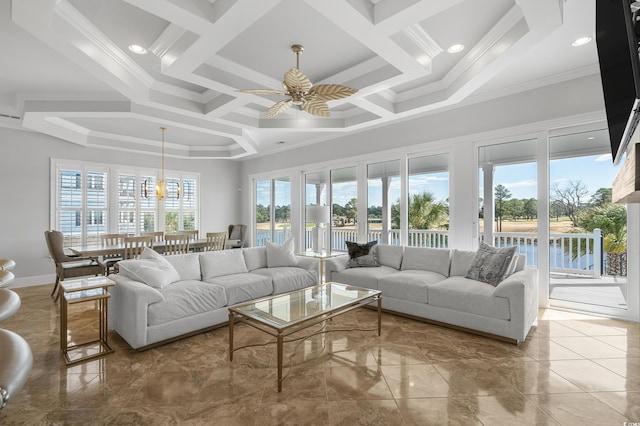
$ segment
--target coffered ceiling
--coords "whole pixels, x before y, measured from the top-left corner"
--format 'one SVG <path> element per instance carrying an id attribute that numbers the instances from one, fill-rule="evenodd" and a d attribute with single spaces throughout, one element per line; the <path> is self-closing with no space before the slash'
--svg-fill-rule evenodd
<path id="1" fill-rule="evenodd" d="M 569 44 L 580 36 L 594 36 L 594 0 L 27 0 L 0 0 L 0 35 L 5 41 L 0 48 L 4 58 L 0 84 L 0 125 L 29 128 L 81 145 L 126 151 L 157 153 L 161 126 L 166 127 L 167 154 L 175 157 L 239 159 L 327 140 L 345 133 L 382 125 L 479 99 L 496 97 L 598 72 L 595 42 L 576 48 Z M 266 118 L 266 110 L 283 97 L 240 93 L 239 89 L 281 89 L 284 72 L 296 65 L 292 44 L 304 45 L 299 68 L 314 83 L 336 83 L 359 89 L 354 96 L 329 102 L 331 118 L 316 117 L 292 108 L 274 118 Z M 147 49 L 144 55 L 134 53 L 127 48 L 134 43 Z M 446 51 L 453 44 L 465 45 L 458 54 Z"/>

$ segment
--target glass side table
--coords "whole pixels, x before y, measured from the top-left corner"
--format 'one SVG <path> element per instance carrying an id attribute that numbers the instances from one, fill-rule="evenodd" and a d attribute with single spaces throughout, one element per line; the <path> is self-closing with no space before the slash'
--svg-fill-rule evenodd
<path id="1" fill-rule="evenodd" d="M 77 279 L 61 281 L 62 296 L 60 306 L 60 343 L 62 352 L 67 365 L 94 358 L 100 357 L 115 351 L 108 345 L 108 300 L 110 296 L 107 289 L 115 284 L 111 279 L 102 276 Z M 94 301 L 98 304 L 99 316 L 99 338 L 86 342 L 69 345 L 68 336 L 68 306 L 73 304 Z"/>
<path id="2" fill-rule="evenodd" d="M 325 281 L 324 260 L 327 259 L 339 256 L 346 254 L 342 252 L 335 253 L 323 251 L 321 252 L 304 251 L 306 252 L 297 253 L 297 255 L 302 256 L 315 258 L 319 259 L 319 284 L 323 284 Z"/>

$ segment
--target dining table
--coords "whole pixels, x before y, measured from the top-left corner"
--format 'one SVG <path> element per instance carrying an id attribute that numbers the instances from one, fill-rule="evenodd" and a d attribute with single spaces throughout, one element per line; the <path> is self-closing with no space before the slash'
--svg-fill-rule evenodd
<path id="1" fill-rule="evenodd" d="M 115 255 L 123 255 L 125 248 L 124 244 L 107 245 L 95 244 L 90 245 L 68 247 L 68 250 L 74 254 L 83 257 L 97 257 Z M 206 249 L 207 239 L 198 239 L 189 241 L 189 251 L 195 252 L 199 251 L 203 251 Z M 164 251 L 165 240 L 158 242 L 153 242 L 153 249 L 161 253 Z M 229 248 L 236 244 L 238 244 L 239 240 L 226 240 L 226 248 Z"/>

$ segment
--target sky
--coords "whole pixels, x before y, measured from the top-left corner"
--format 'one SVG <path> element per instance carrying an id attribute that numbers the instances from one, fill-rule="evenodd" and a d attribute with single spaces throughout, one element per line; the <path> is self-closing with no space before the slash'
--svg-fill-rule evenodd
<path id="1" fill-rule="evenodd" d="M 570 180 L 580 180 L 587 186 L 590 196 L 601 187 L 610 187 L 622 164 L 613 167 L 610 153 L 606 154 L 556 160 L 550 161 L 550 185 L 560 184 L 560 188 Z M 537 198 L 537 172 L 535 163 L 520 164 L 496 167 L 494 174 L 494 186 L 500 184 L 506 187 L 511 193 L 511 198 L 519 199 Z M 414 175 L 409 178 L 409 193 L 431 192 L 438 201 L 445 201 L 449 196 L 449 181 L 448 172 L 425 175 Z M 357 186 L 355 181 L 351 182 L 334 184 L 333 190 L 334 198 L 333 202 L 343 206 L 357 195 Z M 369 183 L 369 189 L 368 206 L 382 206 L 382 185 L 379 180 L 371 179 Z M 289 204 L 290 190 L 288 183 L 276 181 L 275 189 L 276 205 L 284 205 Z M 270 181 L 266 180 L 257 182 L 257 204 L 269 205 Z M 394 178 L 391 183 L 391 199 L 394 204 L 400 197 L 400 178 Z M 310 194 L 307 198 L 307 204 L 315 204 L 315 196 Z"/>
<path id="2" fill-rule="evenodd" d="M 610 188 L 615 177 L 620 169 L 622 162 L 614 167 L 612 163 L 612 158 L 610 154 L 606 154 L 555 160 L 550 161 L 549 183 L 552 188 L 557 183 L 561 188 L 570 181 L 582 181 L 588 189 L 590 196 L 600 188 L 605 187 Z M 537 172 L 535 163 L 530 163 L 510 166 L 497 167 L 494 173 L 494 185 L 503 184 L 511 193 L 511 199 L 537 198 Z"/>

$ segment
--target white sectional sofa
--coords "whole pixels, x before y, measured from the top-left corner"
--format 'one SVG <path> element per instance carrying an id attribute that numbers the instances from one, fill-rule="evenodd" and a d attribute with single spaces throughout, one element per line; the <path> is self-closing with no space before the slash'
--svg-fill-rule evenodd
<path id="1" fill-rule="evenodd" d="M 133 349 L 145 349 L 170 340 L 192 334 L 228 322 L 228 306 L 272 295 L 312 286 L 318 284 L 319 260 L 312 258 L 295 256 L 292 250 L 284 247 L 272 245 L 268 247 L 257 247 L 168 256 L 162 256 L 146 248 L 139 260 L 126 260 L 118 263 L 119 273 L 108 276 L 117 284 L 110 289 L 111 297 L 109 303 L 109 326 L 119 334 Z"/>
<path id="2" fill-rule="evenodd" d="M 524 341 L 537 316 L 538 299 L 537 269 L 525 268 L 525 256 L 516 254 L 510 275 L 496 286 L 465 277 L 470 269 L 476 255 L 475 251 L 406 247 L 381 244 L 373 247 L 380 267 L 347 267 L 350 259 L 348 255 L 333 258 L 325 261 L 325 273 L 328 280 L 382 291 L 382 305 L 384 310 L 460 327 L 483 334 L 489 334 L 515 343 Z"/>

